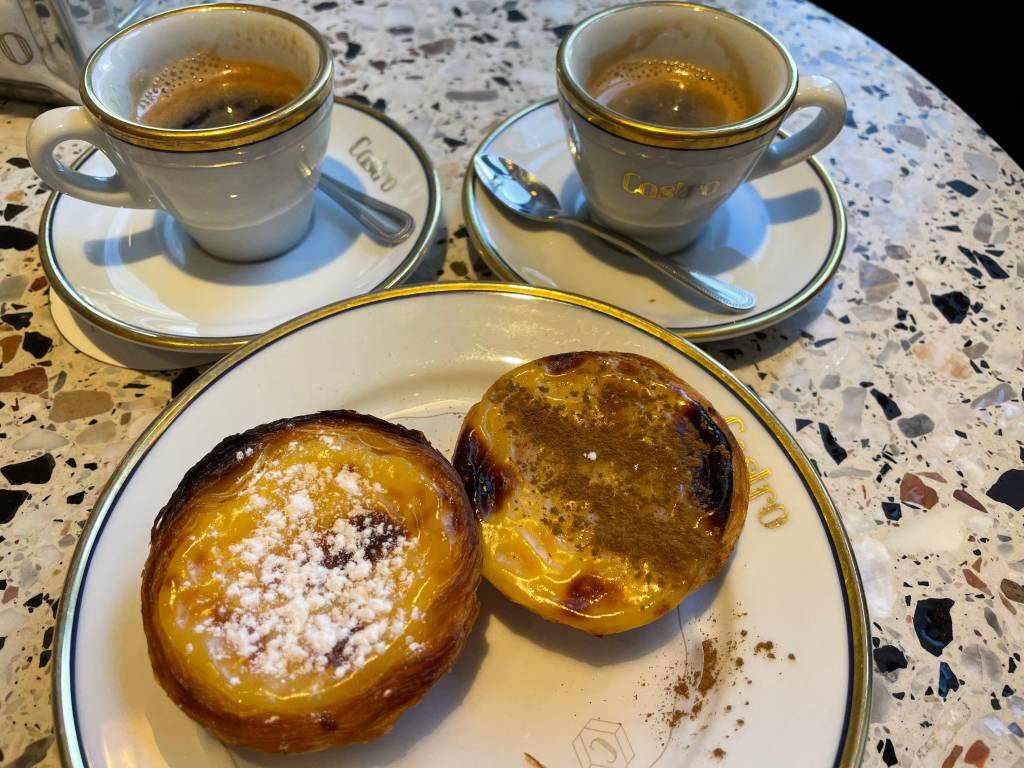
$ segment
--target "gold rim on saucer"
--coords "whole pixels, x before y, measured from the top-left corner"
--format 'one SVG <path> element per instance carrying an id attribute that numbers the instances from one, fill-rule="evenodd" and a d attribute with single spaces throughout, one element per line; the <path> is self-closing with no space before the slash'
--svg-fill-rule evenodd
<path id="1" fill-rule="evenodd" d="M 819 160 L 813 157 L 805 161 L 818 176 L 827 193 L 833 221 L 833 231 L 828 253 L 821 266 L 812 279 L 790 298 L 777 306 L 740 319 L 727 320 L 719 324 L 699 327 L 670 327 L 671 331 L 689 340 L 701 343 L 736 337 L 772 326 L 802 309 L 823 290 L 838 268 L 843 256 L 847 237 L 847 223 L 845 210 L 836 186 Z M 472 163 L 499 135 L 528 114 L 557 102 L 557 97 L 550 97 L 519 110 L 501 122 L 483 138 L 469 161 L 462 189 L 462 205 L 465 222 L 471 244 L 491 270 L 502 279 L 513 283 L 530 284 L 529 280 L 518 272 L 504 259 L 484 232 L 477 199 L 476 178 Z M 780 137 L 785 138 L 788 134 L 780 129 Z"/>
<path id="2" fill-rule="evenodd" d="M 711 149 L 737 145 L 777 131 L 785 118 L 796 95 L 798 84 L 797 66 L 786 48 L 770 33 L 758 24 L 729 12 L 696 3 L 653 1 L 617 6 L 595 14 L 578 23 L 563 39 L 556 54 L 556 76 L 559 94 L 573 110 L 590 123 L 612 134 L 640 144 L 675 149 Z M 776 48 L 786 64 L 787 82 L 782 94 L 770 105 L 751 117 L 736 123 L 718 127 L 702 129 L 679 129 L 639 121 L 614 111 L 592 98 L 573 76 L 569 66 L 569 52 L 580 32 L 593 23 L 622 12 L 645 6 L 676 6 L 714 15 L 741 23 L 763 35 Z"/>
<path id="3" fill-rule="evenodd" d="M 48 199 L 41 218 L 39 232 L 39 254 L 44 273 L 51 287 L 73 311 L 91 323 L 120 338 L 153 347 L 189 352 L 222 353 L 229 352 L 247 343 L 260 334 L 225 337 L 196 337 L 157 332 L 132 325 L 101 311 L 88 302 L 67 279 L 55 259 L 52 238 L 53 221 L 57 203 L 64 193 L 53 192 Z M 386 115 L 354 100 L 335 96 L 334 103 L 362 112 L 381 122 L 395 133 L 413 150 L 423 170 L 428 190 L 427 210 L 420 235 L 400 264 L 372 290 L 380 290 L 397 286 L 409 277 L 429 250 L 441 213 L 441 191 L 439 178 L 428 155 L 419 142 L 404 128 Z M 71 166 L 77 169 L 98 150 L 93 149 L 85 152 Z"/>
<path id="4" fill-rule="evenodd" d="M 250 357 L 306 326 L 362 307 L 425 295 L 479 292 L 549 300 L 575 306 L 618 320 L 660 341 L 697 365 L 752 411 L 787 456 L 816 507 L 830 545 L 838 572 L 848 627 L 846 631 L 850 663 L 845 716 L 835 765 L 841 768 L 860 766 L 868 733 L 872 682 L 868 617 L 863 586 L 852 548 L 839 514 L 825 486 L 798 443 L 767 406 L 729 370 L 695 346 L 659 326 L 630 312 L 575 294 L 528 286 L 478 282 L 415 285 L 357 297 L 315 310 L 278 326 L 209 368 L 161 412 L 127 452 L 102 491 L 85 524 L 66 577 L 56 625 L 53 671 L 53 710 L 58 748 L 64 765 L 84 768 L 87 763 L 75 712 L 72 658 L 79 599 L 91 558 L 111 510 L 141 460 L 186 409 L 225 374 Z"/>
<path id="5" fill-rule="evenodd" d="M 223 3 L 185 7 L 171 10 L 143 19 L 117 32 L 98 47 L 89 58 L 83 71 L 79 90 L 83 105 L 111 136 L 127 143 L 152 149 L 174 152 L 212 151 L 242 146 L 275 136 L 299 124 L 315 112 L 330 96 L 333 90 L 333 55 L 322 35 L 311 25 L 298 17 L 273 8 L 244 4 Z M 150 126 L 121 118 L 107 110 L 91 86 L 92 75 L 97 62 L 105 50 L 122 38 L 143 27 L 167 17 L 188 13 L 207 13 L 220 11 L 236 11 L 271 15 L 291 22 L 302 29 L 317 42 L 319 49 L 317 73 L 305 90 L 293 101 L 261 117 L 234 125 L 205 129 L 169 129 Z"/>

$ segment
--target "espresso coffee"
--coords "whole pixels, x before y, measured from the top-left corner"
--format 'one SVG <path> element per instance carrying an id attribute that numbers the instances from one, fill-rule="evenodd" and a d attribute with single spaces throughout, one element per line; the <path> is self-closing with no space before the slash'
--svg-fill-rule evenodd
<path id="1" fill-rule="evenodd" d="M 587 85 L 587 91 L 598 102 L 621 114 L 641 122 L 683 129 L 697 129 L 721 126 L 739 122 L 754 115 L 757 111 L 753 95 L 745 84 L 702 66 L 687 61 L 648 58 L 618 61 L 596 73 Z"/>
<path id="2" fill-rule="evenodd" d="M 261 62 L 228 60 L 211 53 L 197 52 L 162 68 L 140 92 L 135 102 L 135 119 L 144 125 L 172 129 L 207 129 L 242 123 L 272 112 L 297 98 L 304 89 L 304 83 L 289 70 Z"/>

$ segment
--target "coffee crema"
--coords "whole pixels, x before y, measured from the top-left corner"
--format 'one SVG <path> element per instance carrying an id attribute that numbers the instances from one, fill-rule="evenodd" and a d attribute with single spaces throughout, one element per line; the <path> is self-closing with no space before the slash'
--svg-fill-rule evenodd
<path id="1" fill-rule="evenodd" d="M 209 129 L 237 124 L 258 118 L 287 104 L 299 96 L 305 84 L 289 70 L 262 62 L 229 60 L 208 52 L 195 52 L 162 68 L 140 92 L 135 103 L 135 118 L 138 123 L 160 128 L 190 130 Z"/>
<path id="2" fill-rule="evenodd" d="M 756 114 L 756 101 L 749 85 L 702 66 L 681 60 L 648 58 L 617 61 L 594 75 L 587 85 L 587 91 L 599 103 L 625 116 L 641 122 L 682 129 L 698 129 L 722 126 L 739 122 Z"/>

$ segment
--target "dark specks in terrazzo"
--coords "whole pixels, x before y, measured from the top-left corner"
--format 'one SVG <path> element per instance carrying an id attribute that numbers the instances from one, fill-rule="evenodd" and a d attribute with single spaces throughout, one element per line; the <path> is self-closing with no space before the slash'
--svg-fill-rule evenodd
<path id="1" fill-rule="evenodd" d="M 1001 265 L 990 256 L 979 251 L 974 254 L 978 261 L 992 279 L 1005 279 L 1009 278 L 1009 274 L 1003 269 Z"/>
<path id="2" fill-rule="evenodd" d="M 900 649 L 893 645 L 884 645 L 873 649 L 873 655 L 876 666 L 881 673 L 885 674 L 893 672 L 899 669 L 903 669 L 907 668 L 908 664 L 906 657 Z"/>
<path id="3" fill-rule="evenodd" d="M 24 334 L 22 344 L 22 348 L 38 360 L 46 356 L 53 344 L 52 339 L 36 331 L 29 331 Z"/>
<path id="4" fill-rule="evenodd" d="M 947 182 L 947 186 L 964 196 L 969 198 L 975 195 L 978 190 L 975 186 L 961 180 L 955 180 Z"/>
<path id="5" fill-rule="evenodd" d="M 892 398 L 873 387 L 870 392 L 880 407 L 886 419 L 890 421 L 898 416 L 902 415 L 902 411 Z"/>
<path id="6" fill-rule="evenodd" d="M 1024 508 L 1024 469 L 1014 469 L 1005 471 L 997 481 L 986 493 L 989 498 L 1007 505 L 1018 511 Z"/>
<path id="7" fill-rule="evenodd" d="M 32 312 L 10 312 L 8 313 L 0 314 L 0 320 L 15 329 L 21 330 L 27 327 L 31 322 L 32 316 Z"/>
<path id="8" fill-rule="evenodd" d="M 955 601 L 948 598 L 925 598 L 918 601 L 914 612 L 913 625 L 921 646 L 928 652 L 935 656 L 941 656 L 943 649 L 953 640 L 953 628 L 950 611 Z"/>
<path id="9" fill-rule="evenodd" d="M 3 216 L 5 221 L 10 221 L 17 217 L 21 213 L 27 209 L 27 206 L 14 203 L 8 203 L 3 209 Z"/>
<path id="10" fill-rule="evenodd" d="M 898 760 L 896 755 L 894 746 L 891 739 L 887 738 L 883 741 L 879 741 L 877 745 L 877 750 L 881 755 L 882 759 L 886 766 L 893 766 L 898 764 Z"/>
<path id="11" fill-rule="evenodd" d="M 948 692 L 951 690 L 955 691 L 959 689 L 961 682 L 953 672 L 949 665 L 944 661 L 939 664 L 939 676 L 937 686 L 938 693 L 941 698 L 946 699 Z"/>
<path id="12" fill-rule="evenodd" d="M 848 452 L 837 441 L 828 425 L 824 423 L 819 423 L 819 431 L 823 446 L 833 460 L 837 465 L 841 464 L 848 456 Z"/>
<path id="13" fill-rule="evenodd" d="M 17 168 L 22 169 L 28 168 L 30 164 L 27 158 L 21 157 L 9 157 L 6 162 L 10 165 Z"/>
<path id="14" fill-rule="evenodd" d="M 37 243 L 37 234 L 34 232 L 10 225 L 0 225 L 0 249 L 10 248 L 19 251 L 25 251 L 34 247 Z"/>
<path id="15" fill-rule="evenodd" d="M 387 104 L 383 98 L 377 98 L 372 103 L 364 97 L 361 99 L 355 99 L 362 101 L 375 110 L 382 113 L 386 112 Z M 349 98 L 354 98 L 362 94 L 349 94 Z"/>
<path id="16" fill-rule="evenodd" d="M 0 472 L 7 481 L 13 485 L 34 484 L 45 484 L 50 480 L 55 464 L 55 458 L 49 453 L 23 462 L 15 463 L 0 467 Z"/>
<path id="17" fill-rule="evenodd" d="M 957 324 L 962 323 L 970 309 L 970 300 L 962 291 L 952 291 L 945 294 L 931 294 L 932 303 L 950 323 Z"/>
<path id="18" fill-rule="evenodd" d="M 899 521 L 902 517 L 902 512 L 901 505 L 896 502 L 888 501 L 881 504 L 884 516 L 889 520 L 895 522 Z"/>
<path id="19" fill-rule="evenodd" d="M 27 491 L 21 490 L 0 489 L 0 525 L 5 525 L 11 522 L 24 502 L 30 495 Z"/>

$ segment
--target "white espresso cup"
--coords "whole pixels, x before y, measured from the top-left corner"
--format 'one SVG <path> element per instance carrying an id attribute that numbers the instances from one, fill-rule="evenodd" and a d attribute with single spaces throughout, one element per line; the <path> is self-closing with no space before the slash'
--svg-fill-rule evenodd
<path id="1" fill-rule="evenodd" d="M 282 11 L 253 5 L 217 4 L 177 9 L 145 19 L 113 35 L 92 54 L 82 72 L 80 93 L 83 105 L 50 110 L 33 121 L 27 137 L 28 157 L 37 174 L 53 189 L 88 201 L 111 206 L 162 209 L 171 215 L 208 253 L 237 263 L 261 260 L 286 252 L 306 234 L 312 217 L 313 197 L 329 138 L 333 82 L 333 54 L 319 33 L 310 24 Z M 226 60 L 269 65 L 291 72 L 305 87 L 294 100 L 254 119 L 221 127 L 189 129 L 153 127 L 135 119 L 138 96 L 166 66 L 198 52 L 211 53 Z M 115 170 L 112 176 L 98 176 L 71 169 L 53 154 L 58 145 L 68 140 L 84 140 L 105 154 Z"/>
<path id="2" fill-rule="evenodd" d="M 569 135 L 569 145 L 592 218 L 602 224 L 668 254 L 692 243 L 711 215 L 744 181 L 775 172 L 807 159 L 837 137 L 845 122 L 847 104 L 839 87 L 828 78 L 800 76 L 791 55 L 769 32 L 744 18 L 709 7 L 683 2 L 642 2 L 606 10 L 581 21 L 564 39 L 557 53 L 557 78 L 561 107 Z M 702 67 L 744 84 L 753 101 L 750 116 L 735 123 L 695 128 L 677 127 L 644 121 L 604 106 L 588 90 L 588 84 L 605 68 L 620 61 L 643 60 L 680 61 Z M 813 107 L 821 110 L 808 126 L 785 139 L 776 138 L 781 124 L 793 111 Z"/>

